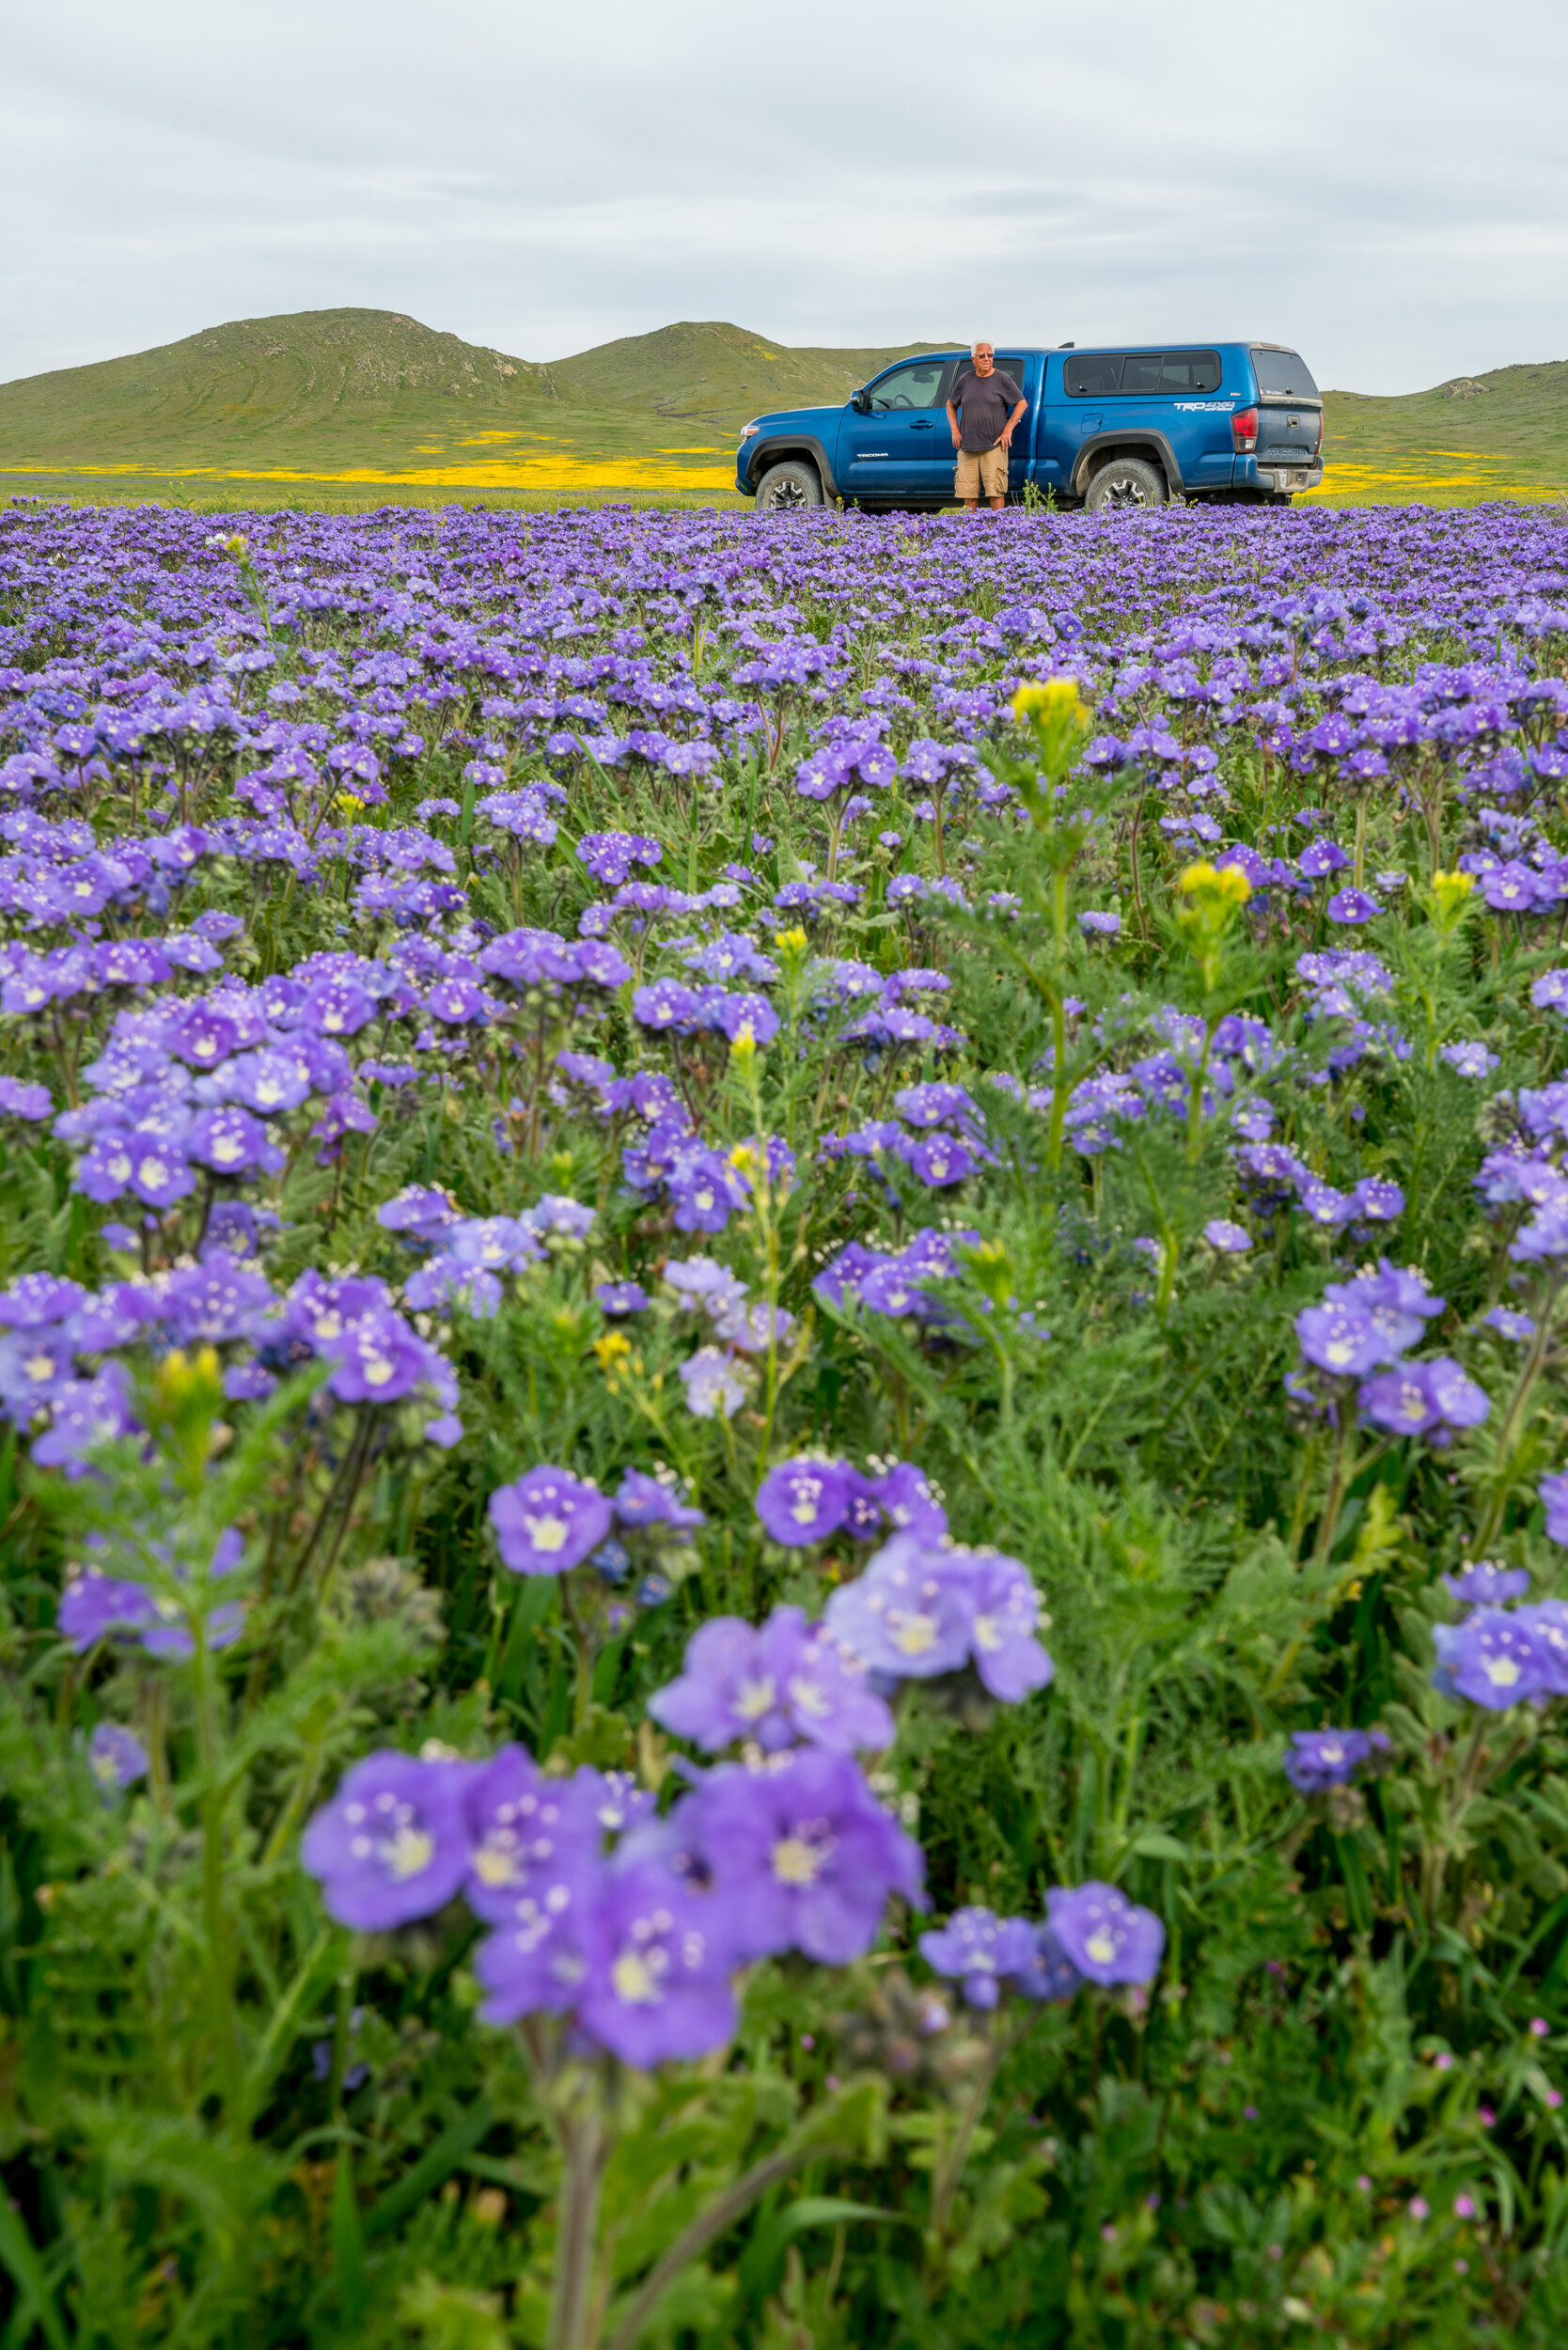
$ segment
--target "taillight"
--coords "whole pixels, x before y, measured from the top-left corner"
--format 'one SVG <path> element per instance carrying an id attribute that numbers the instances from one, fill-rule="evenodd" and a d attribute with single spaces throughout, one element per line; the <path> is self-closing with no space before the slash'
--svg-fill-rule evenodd
<path id="1" fill-rule="evenodd" d="M 1250 452 L 1256 449 L 1259 426 L 1259 415 L 1256 408 L 1248 408 L 1231 415 L 1231 423 L 1235 451 L 1243 453 Z"/>
<path id="2" fill-rule="evenodd" d="M 1319 414 L 1317 435 L 1314 450 L 1314 456 L 1320 455 L 1323 447 L 1325 430 L 1325 413 L 1320 409 Z"/>

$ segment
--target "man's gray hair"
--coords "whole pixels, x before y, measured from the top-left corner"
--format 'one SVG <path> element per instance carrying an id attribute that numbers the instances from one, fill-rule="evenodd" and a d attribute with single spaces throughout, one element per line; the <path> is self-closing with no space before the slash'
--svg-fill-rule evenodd
<path id="1" fill-rule="evenodd" d="M 994 344 L 984 338 L 980 338 L 972 343 L 970 347 L 970 357 L 976 356 L 983 342 L 985 347 L 994 351 Z"/>

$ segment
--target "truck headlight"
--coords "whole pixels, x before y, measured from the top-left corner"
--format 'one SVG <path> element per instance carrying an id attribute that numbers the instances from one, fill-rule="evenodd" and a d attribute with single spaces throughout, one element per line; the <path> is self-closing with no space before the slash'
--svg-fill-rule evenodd
<path id="1" fill-rule="evenodd" d="M 760 431 L 760 421 L 753 420 L 743 425 L 740 431 L 739 439 L 742 446 Z"/>

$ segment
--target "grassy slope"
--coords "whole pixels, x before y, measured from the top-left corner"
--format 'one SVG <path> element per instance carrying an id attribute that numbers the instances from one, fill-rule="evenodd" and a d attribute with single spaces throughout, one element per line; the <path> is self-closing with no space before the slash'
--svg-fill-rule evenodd
<path id="1" fill-rule="evenodd" d="M 842 401 L 853 385 L 900 352 L 792 351 L 727 323 L 682 323 L 545 366 L 468 345 L 391 312 L 343 310 L 235 322 L 138 355 L 0 385 L 0 469 L 51 487 L 79 472 L 96 482 L 197 479 L 290 483 L 311 479 L 362 496 L 369 481 L 436 491 L 632 490 L 710 494 L 730 481 L 737 425 L 760 406 Z"/>
<path id="2" fill-rule="evenodd" d="M 1340 392 L 1326 394 L 1325 458 L 1330 488 L 1361 500 L 1413 496 L 1441 504 L 1469 503 L 1485 496 L 1568 494 L 1568 361 L 1506 367 L 1467 381 L 1487 386 L 1484 390 L 1455 390 L 1452 384 L 1401 398 L 1377 398 Z"/>
<path id="3" fill-rule="evenodd" d="M 890 350 L 792 349 L 726 322 L 683 322 L 546 365 L 468 345 L 396 313 L 346 309 L 233 322 L 138 355 L 0 385 L 0 476 L 15 493 L 198 496 L 203 502 L 367 504 L 389 495 L 432 503 L 463 494 L 544 503 L 619 494 L 678 502 L 725 495 L 738 423 L 760 409 L 841 401 L 855 384 L 904 351 L 944 347 L 941 337 Z M 1395 400 L 1327 394 L 1327 497 L 1338 503 L 1416 497 L 1448 505 L 1493 495 L 1568 494 L 1568 362 L 1506 368 L 1480 379 L 1488 388 L 1459 397 L 1448 386 Z"/>

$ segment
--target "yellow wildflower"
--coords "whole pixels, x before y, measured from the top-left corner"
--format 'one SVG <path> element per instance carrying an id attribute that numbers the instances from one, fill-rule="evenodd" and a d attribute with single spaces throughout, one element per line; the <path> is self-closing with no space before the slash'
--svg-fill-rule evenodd
<path id="1" fill-rule="evenodd" d="M 612 1376 L 631 1355 L 631 1341 L 623 1332 L 611 1330 L 593 1341 L 592 1350 L 599 1361 L 602 1371 L 608 1377 Z"/>
<path id="2" fill-rule="evenodd" d="M 1200 861 L 1185 869 L 1180 877 L 1179 887 L 1189 898 L 1209 897 L 1228 905 L 1241 906 L 1248 901 L 1253 892 L 1245 873 L 1235 865 L 1218 869 L 1207 861 Z"/>
<path id="3" fill-rule="evenodd" d="M 1045 725 L 1055 720 L 1070 719 L 1081 725 L 1087 725 L 1089 714 L 1082 700 L 1077 681 L 1070 677 L 1058 677 L 1021 685 L 1011 697 L 1011 708 L 1015 719 L 1037 718 Z"/>

